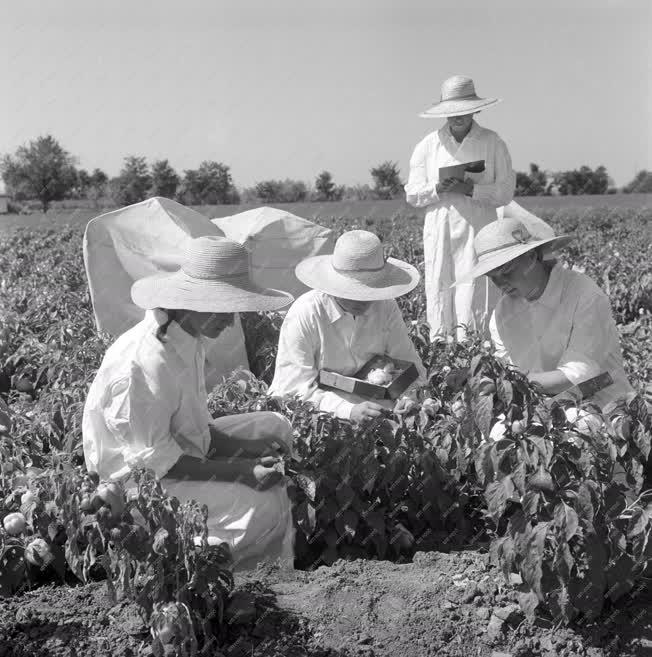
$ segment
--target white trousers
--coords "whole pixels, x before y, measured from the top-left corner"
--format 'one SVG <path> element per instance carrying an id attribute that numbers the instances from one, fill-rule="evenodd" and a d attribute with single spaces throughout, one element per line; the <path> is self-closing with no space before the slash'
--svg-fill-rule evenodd
<path id="1" fill-rule="evenodd" d="M 234 558 L 234 570 L 254 569 L 258 563 L 281 560 L 283 567 L 292 568 L 294 553 L 293 547 L 294 535 L 291 506 L 284 483 L 261 492 L 241 483 L 231 482 L 180 480 L 165 477 L 161 481 L 163 488 L 182 502 L 193 499 L 201 505 L 206 504 L 208 508 L 208 533 L 229 544 Z M 239 439 L 260 439 L 267 438 L 285 442 L 292 449 L 292 428 L 288 420 L 280 414 L 271 412 L 257 412 L 223 417 L 213 421 L 213 425 L 220 432 Z"/>

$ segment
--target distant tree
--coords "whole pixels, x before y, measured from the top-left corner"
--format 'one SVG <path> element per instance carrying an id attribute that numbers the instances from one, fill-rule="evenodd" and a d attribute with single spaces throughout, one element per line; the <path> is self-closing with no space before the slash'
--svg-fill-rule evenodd
<path id="1" fill-rule="evenodd" d="M 344 186 L 336 186 L 333 181 L 331 172 L 323 171 L 317 176 L 315 183 L 315 188 L 314 201 L 340 201 L 344 193 Z"/>
<path id="2" fill-rule="evenodd" d="M 640 170 L 636 175 L 634 179 L 623 188 L 623 193 L 652 193 L 652 171 L 644 170 Z"/>
<path id="3" fill-rule="evenodd" d="M 127 156 L 124 160 L 124 165 L 118 177 L 112 180 L 112 191 L 114 199 L 119 205 L 128 205 L 139 202 L 147 198 L 151 186 L 152 180 L 145 157 L 135 156 Z"/>
<path id="4" fill-rule="evenodd" d="M 552 185 L 560 195 L 606 194 L 610 185 L 610 180 L 606 168 L 602 165 L 593 170 L 589 166 L 583 165 L 578 169 L 558 172 L 554 174 Z"/>
<path id="5" fill-rule="evenodd" d="M 77 172 L 75 168 L 75 160 L 50 134 L 30 142 L 27 146 L 19 147 L 13 157 L 9 155 L 3 157 L 0 166 L 5 184 L 9 195 L 17 199 L 38 199 L 41 203 L 43 212 L 47 212 L 51 201 L 62 199 L 73 190 L 77 182 Z"/>
<path id="6" fill-rule="evenodd" d="M 377 198 L 384 200 L 402 197 L 404 193 L 403 187 L 403 183 L 400 178 L 400 173 L 396 162 L 386 161 L 371 169 L 370 173 L 374 181 L 374 192 Z"/>
<path id="7" fill-rule="evenodd" d="M 308 196 L 308 186 L 302 181 L 293 180 L 289 179 L 285 179 L 282 184 L 281 202 L 288 203 L 302 202 L 306 200 Z"/>
<path id="8" fill-rule="evenodd" d="M 240 194 L 241 203 L 246 204 L 257 204 L 261 201 L 257 195 L 255 187 L 243 188 Z"/>
<path id="9" fill-rule="evenodd" d="M 72 191 L 74 197 L 80 199 L 86 199 L 91 183 L 91 178 L 87 171 L 83 169 L 79 169 L 76 173 L 76 178 L 75 185 Z"/>
<path id="10" fill-rule="evenodd" d="M 177 189 L 180 183 L 180 178 L 174 169 L 169 163 L 167 159 L 155 161 L 151 167 L 151 185 L 150 196 L 159 196 L 172 199 L 176 196 Z"/>
<path id="11" fill-rule="evenodd" d="M 516 172 L 516 181 L 515 196 L 539 196 L 549 194 L 548 177 L 546 173 L 540 170 L 537 164 L 531 162 L 529 174 L 521 172 Z"/>
<path id="12" fill-rule="evenodd" d="M 282 191 L 282 185 L 281 181 L 275 180 L 266 180 L 255 184 L 254 188 L 255 194 L 259 201 L 263 203 L 276 203 L 280 202 Z"/>
<path id="13" fill-rule="evenodd" d="M 90 176 L 90 183 L 91 187 L 100 188 L 104 187 L 108 182 L 108 177 L 106 173 L 99 168 L 95 168 Z"/>
<path id="14" fill-rule="evenodd" d="M 367 184 L 362 185 L 348 186 L 343 189 L 342 199 L 347 200 L 356 200 L 360 201 L 371 200 L 375 199 L 375 194 L 371 187 Z"/>
<path id="15" fill-rule="evenodd" d="M 257 183 L 254 188 L 256 198 L 262 203 L 289 203 L 305 201 L 308 195 L 308 189 L 305 182 L 289 179 L 283 180 L 267 180 Z"/>
<path id="16" fill-rule="evenodd" d="M 107 194 L 108 180 L 109 180 L 107 174 L 99 168 L 95 168 L 90 176 L 89 186 L 86 194 L 86 198 L 93 201 L 95 207 L 97 207 L 99 199 L 105 197 Z"/>
<path id="17" fill-rule="evenodd" d="M 184 170 L 184 176 L 179 195 L 181 201 L 189 205 L 199 205 L 230 204 L 239 202 L 239 195 L 233 184 L 229 167 L 221 163 L 213 161 L 203 161 L 197 170 Z"/>

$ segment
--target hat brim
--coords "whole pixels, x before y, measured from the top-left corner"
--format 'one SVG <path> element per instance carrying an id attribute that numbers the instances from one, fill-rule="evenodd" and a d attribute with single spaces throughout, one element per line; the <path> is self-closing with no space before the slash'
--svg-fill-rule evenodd
<path id="1" fill-rule="evenodd" d="M 295 269 L 295 273 L 298 279 L 310 288 L 341 298 L 359 301 L 369 301 L 389 299 L 399 297 L 413 290 L 419 283 L 420 275 L 416 268 L 398 259 L 388 258 L 381 272 L 357 272 L 353 275 L 347 275 L 333 268 L 332 263 L 332 255 L 311 256 L 300 262 Z"/>
<path id="2" fill-rule="evenodd" d="M 287 292 L 274 289 L 261 287 L 255 284 L 245 275 L 231 282 L 206 280 L 190 277 L 181 270 L 172 273 L 155 274 L 136 281 L 131 288 L 131 299 L 140 307 L 144 309 L 162 308 L 217 313 L 271 311 L 280 309 L 290 304 L 295 298 Z"/>
<path id="3" fill-rule="evenodd" d="M 475 279 L 480 277 L 530 251 L 545 245 L 547 253 L 565 247 L 574 238 L 569 235 L 563 235 L 524 244 L 518 244 L 490 254 L 485 258 L 480 261 L 469 271 L 467 275 L 456 281 L 451 287 L 469 283 Z"/>
<path id="4" fill-rule="evenodd" d="M 484 110 L 497 104 L 503 99 L 493 98 L 477 98 L 479 99 L 452 101 L 444 101 L 436 104 L 418 115 L 422 118 L 445 118 L 455 116 L 461 116 L 470 114 Z"/>

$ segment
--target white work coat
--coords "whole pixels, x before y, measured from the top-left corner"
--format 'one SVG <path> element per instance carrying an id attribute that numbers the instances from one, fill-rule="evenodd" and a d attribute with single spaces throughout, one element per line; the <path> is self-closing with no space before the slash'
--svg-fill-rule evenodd
<path id="1" fill-rule="evenodd" d="M 470 131 L 460 144 L 455 140 L 447 125 L 425 137 L 416 147 L 411 158 L 408 183 L 405 187 L 407 202 L 414 206 L 427 208 L 424 225 L 424 259 L 427 320 L 430 325 L 432 340 L 439 333 L 450 332 L 457 325 L 464 324 L 481 329 L 485 327 L 499 297 L 498 289 L 486 278 L 451 288 L 452 284 L 466 274 L 476 263 L 473 241 L 477 231 L 497 219 L 496 209 L 511 202 L 515 186 L 515 176 L 507 147 L 495 132 L 481 127 L 474 121 Z M 481 173 L 465 173 L 475 183 L 472 197 L 454 193 L 437 194 L 436 186 L 439 181 L 439 168 L 478 160 L 485 160 L 485 171 Z M 458 336 L 464 332 L 458 328 Z"/>

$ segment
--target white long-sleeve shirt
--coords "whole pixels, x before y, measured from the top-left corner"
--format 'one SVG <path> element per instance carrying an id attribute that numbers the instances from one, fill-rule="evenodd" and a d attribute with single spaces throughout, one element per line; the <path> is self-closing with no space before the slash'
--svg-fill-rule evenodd
<path id="1" fill-rule="evenodd" d="M 474 121 L 469 132 L 460 144 L 456 141 L 447 125 L 429 134 L 418 143 L 413 152 L 410 162 L 409 178 L 405 188 L 407 202 L 416 207 L 423 207 L 436 204 L 455 205 L 460 202 L 465 204 L 471 201 L 495 208 L 506 205 L 512 200 L 515 186 L 515 174 L 512 167 L 510 154 L 503 140 L 494 132 L 479 125 Z M 464 177 L 473 180 L 474 186 L 472 197 L 446 193 L 440 197 L 436 191 L 436 185 L 439 181 L 439 168 L 482 159 L 485 159 L 485 170 L 480 173 L 465 173 Z M 461 208 L 463 216 L 467 214 Z"/>
<path id="2" fill-rule="evenodd" d="M 496 355 L 504 358 L 521 369 L 534 373 L 560 370 L 574 386 L 607 370 L 615 383 L 594 394 L 591 400 L 602 406 L 625 395 L 632 390 L 624 370 L 618 334 L 608 298 L 592 279 L 585 275 L 556 264 L 551 271 L 548 283 L 542 295 L 533 301 L 503 295 L 496 308 L 490 323 L 491 336 L 496 346 Z"/>
<path id="3" fill-rule="evenodd" d="M 419 382 L 425 383 L 425 370 L 411 341 L 398 305 L 394 299 L 372 302 L 363 315 L 355 317 L 343 311 L 329 295 L 312 289 L 295 300 L 286 316 L 281 329 L 274 377 L 269 394 L 280 396 L 299 396 L 304 400 L 314 402 L 322 411 L 333 413 L 340 418 L 349 419 L 352 407 L 363 400 L 347 393 L 320 389 L 318 385 L 319 370 L 323 368 L 348 376 L 354 374 L 373 356 L 379 354 L 415 363 L 419 372 Z"/>
<path id="4" fill-rule="evenodd" d="M 98 472 L 102 478 L 121 477 L 135 466 L 151 468 L 159 478 L 164 476 L 184 453 L 203 459 L 210 446 L 209 415 L 206 401 L 207 397 L 204 379 L 204 350 L 201 340 L 188 334 L 174 321 L 168 326 L 166 342 L 160 342 L 155 335 L 159 324 L 153 311 L 148 311 L 142 321 L 119 337 L 107 351 L 87 396 L 83 417 L 83 447 L 88 470 Z"/>

